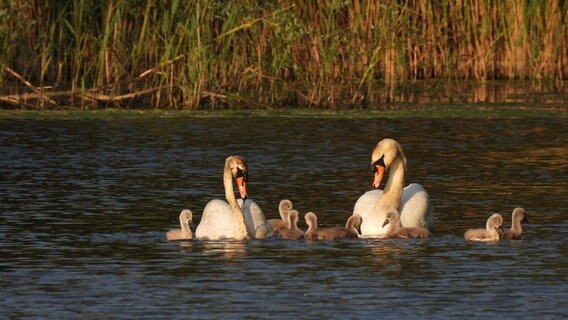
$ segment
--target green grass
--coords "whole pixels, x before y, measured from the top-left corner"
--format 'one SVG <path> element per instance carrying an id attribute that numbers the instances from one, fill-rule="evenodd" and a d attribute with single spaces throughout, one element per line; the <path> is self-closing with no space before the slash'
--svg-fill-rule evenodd
<path id="1" fill-rule="evenodd" d="M 76 108 L 129 108 L 136 105 L 173 109 L 211 109 L 240 108 L 243 103 L 253 108 L 274 107 L 334 108 L 346 105 L 357 107 L 369 104 L 408 101 L 400 89 L 421 80 L 435 80 L 447 87 L 459 80 L 472 80 L 482 84 L 490 80 L 524 80 L 537 90 L 546 82 L 561 88 L 568 77 L 568 1 L 508 1 L 478 0 L 474 1 L 340 0 L 303 1 L 297 0 L 267 1 L 246 0 L 236 1 L 208 0 L 185 1 L 93 0 L 59 1 L 4 0 L 0 12 L 0 96 L 24 92 L 34 92 L 44 96 L 37 99 L 0 99 L 0 104 L 31 109 Z"/>

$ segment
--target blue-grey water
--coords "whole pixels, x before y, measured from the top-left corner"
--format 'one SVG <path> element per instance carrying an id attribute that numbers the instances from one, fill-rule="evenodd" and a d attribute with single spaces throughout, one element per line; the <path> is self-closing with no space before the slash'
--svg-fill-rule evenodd
<path id="1" fill-rule="evenodd" d="M 0 314 L 7 319 L 24 319 L 219 318 L 409 318 L 462 319 L 467 317 L 563 319 L 568 318 L 568 127 L 565 119 L 323 119 L 252 117 L 220 118 L 187 118 L 84 120 L 0 120 Z M 383 137 L 393 137 L 403 144 L 408 160 L 408 182 L 420 182 L 431 195 L 438 227 L 433 238 L 424 240 L 374 240 L 366 239 L 320 242 L 312 241 L 256 240 L 245 242 L 165 241 L 164 232 L 177 226 L 180 209 L 191 208 L 196 224 L 207 201 L 223 197 L 222 172 L 225 156 L 238 153 L 249 160 L 249 195 L 262 207 L 267 218 L 276 218 L 278 201 L 287 197 L 301 213 L 316 211 L 321 226 L 344 224 L 357 198 L 371 187 L 370 152 Z M 528 219 L 522 240 L 493 243 L 468 243 L 461 238 L 465 229 L 483 227 L 488 216 L 495 211 L 504 215 L 507 228 L 513 208 L 525 207 Z"/>

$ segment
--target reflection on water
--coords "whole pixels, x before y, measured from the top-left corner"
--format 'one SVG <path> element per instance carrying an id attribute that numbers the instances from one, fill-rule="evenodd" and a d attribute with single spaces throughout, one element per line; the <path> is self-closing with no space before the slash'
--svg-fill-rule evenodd
<path id="1" fill-rule="evenodd" d="M 464 103 L 495 103 L 499 104 L 508 103 L 516 103 L 521 104 L 528 103 L 542 105 L 561 105 L 565 104 L 567 87 L 561 82 L 556 85 L 552 83 L 528 83 L 516 81 L 510 81 L 505 84 L 501 81 L 474 82 L 466 81 L 418 81 L 416 84 L 402 85 L 392 98 L 392 102 L 415 103 L 453 103 L 457 101 Z"/>
<path id="2" fill-rule="evenodd" d="M 230 258 L 245 257 L 247 249 L 246 242 L 238 241 L 204 241 L 201 245 L 202 252 L 205 254 L 226 257 L 224 258 Z"/>
<path id="3" fill-rule="evenodd" d="M 0 218 L 0 286 L 0 311 L 6 318 L 141 318 L 230 317 L 264 318 L 299 317 L 462 318 L 472 316 L 496 316 L 519 317 L 566 318 L 568 237 L 566 187 L 568 180 L 568 140 L 563 119 L 460 120 L 425 120 L 252 118 L 182 119 L 59 121 L 55 120 L 1 121 L 0 132 L 2 210 Z M 225 156 L 238 153 L 249 159 L 249 193 L 271 219 L 278 217 L 278 201 L 287 197 L 302 214 L 315 210 L 323 227 L 344 224 L 357 198 L 371 186 L 370 151 L 379 139 L 392 136 L 401 142 L 408 158 L 408 182 L 420 182 L 430 194 L 438 223 L 434 238 L 407 241 L 363 239 L 336 241 L 282 241 L 275 239 L 242 242 L 166 241 L 164 232 L 179 225 L 178 214 L 183 207 L 191 209 L 197 223 L 208 200 L 223 197 L 222 169 Z M 530 223 L 524 225 L 524 240 L 495 243 L 465 243 L 462 238 L 465 229 L 483 226 L 490 212 L 502 213 L 508 226 L 513 207 L 524 206 Z"/>

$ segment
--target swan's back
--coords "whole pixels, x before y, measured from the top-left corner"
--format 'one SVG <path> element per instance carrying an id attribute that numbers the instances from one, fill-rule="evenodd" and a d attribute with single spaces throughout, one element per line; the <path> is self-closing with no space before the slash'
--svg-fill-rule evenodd
<path id="1" fill-rule="evenodd" d="M 371 213 L 375 204 L 384 191 L 376 188 L 375 190 L 365 192 L 357 201 L 354 206 L 353 214 L 359 214 L 364 222 L 364 219 Z"/>
<path id="2" fill-rule="evenodd" d="M 217 240 L 230 238 L 234 238 L 235 232 L 235 225 L 234 218 L 228 203 L 222 200 L 216 199 L 208 202 L 204 209 L 200 222 L 196 229 L 195 236 L 198 239 Z"/>

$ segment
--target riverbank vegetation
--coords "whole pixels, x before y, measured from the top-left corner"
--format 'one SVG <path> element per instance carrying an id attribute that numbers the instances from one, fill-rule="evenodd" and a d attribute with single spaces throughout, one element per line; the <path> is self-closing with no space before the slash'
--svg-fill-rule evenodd
<path id="1" fill-rule="evenodd" d="M 565 106 L 537 105 L 520 105 L 485 104 L 479 105 L 447 103 L 447 104 L 437 103 L 424 106 L 406 104 L 402 106 L 369 110 L 361 110 L 350 108 L 329 109 L 315 108 L 286 108 L 264 109 L 226 109 L 222 110 L 198 109 L 175 110 L 162 108 L 142 109 L 112 108 L 83 110 L 79 109 L 35 110 L 26 109 L 22 110 L 0 109 L 0 121 L 27 120 L 84 120 L 88 119 L 111 120 L 134 119 L 138 120 L 164 118 L 217 118 L 245 117 L 264 118 L 307 118 L 330 119 L 402 119 L 417 118 L 440 119 L 491 119 L 568 118 L 568 111 Z"/>
<path id="2" fill-rule="evenodd" d="M 420 0 L 351 1 L 337 0 L 222 1 L 216 0 L 178 1 L 104 0 L 48 1 L 6 0 L 0 8 L 0 105 L 6 108 L 42 109 L 67 108 L 94 109 L 112 107 L 126 108 L 141 107 L 183 109 L 253 108 L 260 109 L 284 106 L 333 108 L 346 105 L 362 107 L 378 103 L 438 98 L 442 101 L 459 101 L 467 90 L 473 91 L 478 101 L 492 100 L 491 80 L 521 81 L 523 90 L 565 90 L 564 81 L 568 79 L 568 1 Z"/>

